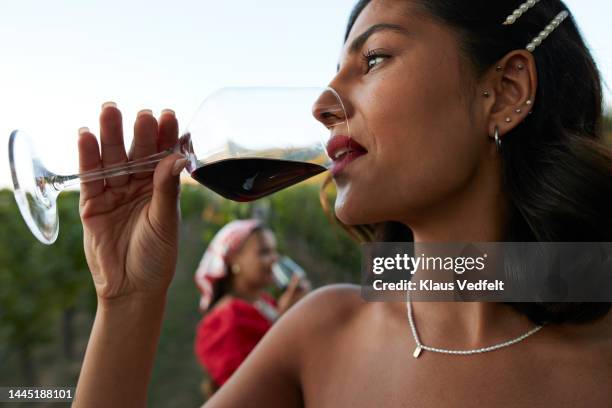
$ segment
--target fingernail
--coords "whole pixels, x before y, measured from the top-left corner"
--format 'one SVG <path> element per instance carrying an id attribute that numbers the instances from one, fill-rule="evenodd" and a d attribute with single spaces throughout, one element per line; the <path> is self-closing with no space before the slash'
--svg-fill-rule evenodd
<path id="1" fill-rule="evenodd" d="M 176 160 L 176 161 L 173 166 L 172 171 L 172 175 L 175 176 L 179 175 L 186 166 L 187 162 L 187 158 L 183 158 Z"/>
<path id="2" fill-rule="evenodd" d="M 89 128 L 87 127 L 82 127 L 78 129 L 78 134 L 81 135 L 85 133 L 89 133 Z"/>
<path id="3" fill-rule="evenodd" d="M 167 114 L 171 114 L 169 115 L 175 116 L 175 112 L 173 110 L 169 109 L 163 109 L 161 112 L 162 115 Z"/>
<path id="4" fill-rule="evenodd" d="M 142 115 L 147 115 L 152 116 L 153 114 L 152 110 L 148 109 L 142 109 L 144 110 L 140 110 L 137 114 L 137 117 L 140 117 Z"/>
<path id="5" fill-rule="evenodd" d="M 115 102 L 109 101 L 102 104 L 102 110 L 103 110 L 108 107 L 117 108 L 117 104 Z"/>

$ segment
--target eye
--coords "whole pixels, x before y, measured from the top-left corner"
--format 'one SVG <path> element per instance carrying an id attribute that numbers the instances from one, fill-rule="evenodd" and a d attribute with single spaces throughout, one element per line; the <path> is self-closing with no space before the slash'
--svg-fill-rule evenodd
<path id="1" fill-rule="evenodd" d="M 391 56 L 382 53 L 378 50 L 369 50 L 363 54 L 363 58 L 366 64 L 366 73 L 370 72 L 370 70 L 374 68 L 378 65 L 385 60 Z"/>

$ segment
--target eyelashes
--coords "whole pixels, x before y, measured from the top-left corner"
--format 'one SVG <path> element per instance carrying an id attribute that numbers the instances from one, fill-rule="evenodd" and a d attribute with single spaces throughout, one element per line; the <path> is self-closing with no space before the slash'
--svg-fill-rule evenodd
<path id="1" fill-rule="evenodd" d="M 366 73 L 369 73 L 372 69 L 376 67 L 390 57 L 389 55 L 384 53 L 381 49 L 369 49 L 361 55 L 366 66 Z"/>
<path id="2" fill-rule="evenodd" d="M 369 49 L 362 53 L 360 58 L 361 62 L 365 65 L 365 74 L 369 73 L 372 69 L 376 68 L 379 64 L 392 57 L 386 50 L 380 49 Z M 336 68 L 337 73 L 343 70 L 339 62 Z"/>

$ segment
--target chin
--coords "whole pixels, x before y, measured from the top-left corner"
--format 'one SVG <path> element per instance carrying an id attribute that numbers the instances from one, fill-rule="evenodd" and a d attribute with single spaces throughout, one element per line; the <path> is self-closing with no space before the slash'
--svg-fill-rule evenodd
<path id="1" fill-rule="evenodd" d="M 342 223 L 348 226 L 370 224 L 378 222 L 372 215 L 371 210 L 367 204 L 361 203 L 357 200 L 353 199 L 349 199 L 345 194 L 338 194 L 335 204 L 335 215 Z"/>
<path id="2" fill-rule="evenodd" d="M 269 274 L 266 275 L 265 281 L 265 285 L 268 286 L 272 285 L 275 283 L 272 272 L 270 270 Z"/>
<path id="3" fill-rule="evenodd" d="M 404 205 L 400 204 L 395 196 L 390 198 L 382 192 L 363 194 L 353 189 L 352 193 L 349 188 L 338 188 L 335 204 L 335 215 L 343 224 L 349 226 L 378 224 L 403 218 L 402 208 L 406 208 L 408 204 Z"/>

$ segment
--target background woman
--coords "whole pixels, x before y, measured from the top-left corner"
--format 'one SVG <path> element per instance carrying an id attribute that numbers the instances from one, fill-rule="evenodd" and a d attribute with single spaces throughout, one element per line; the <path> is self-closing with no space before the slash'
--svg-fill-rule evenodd
<path id="1" fill-rule="evenodd" d="M 279 298 L 278 302 L 264 290 L 273 284 L 272 267 L 278 259 L 274 234 L 257 219 L 232 221 L 224 226 L 215 236 L 208 247 L 196 272 L 195 281 L 201 292 L 199 309 L 205 314 L 198 325 L 195 343 L 195 352 L 199 361 L 210 377 L 211 381 L 205 383 L 205 394 L 210 395 L 230 377 L 276 320 L 281 315 L 306 293 L 299 284 L 299 279 L 293 279 L 290 285 Z"/>

